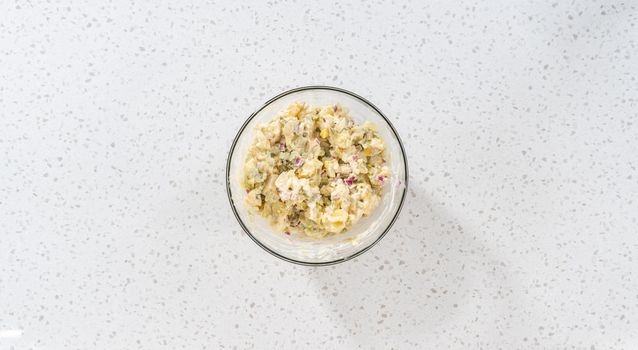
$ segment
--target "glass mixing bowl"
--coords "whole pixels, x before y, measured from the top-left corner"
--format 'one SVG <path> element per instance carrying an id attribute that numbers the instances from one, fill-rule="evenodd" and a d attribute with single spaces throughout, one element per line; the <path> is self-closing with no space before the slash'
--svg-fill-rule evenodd
<path id="1" fill-rule="evenodd" d="M 239 130 L 231 146 L 227 162 L 226 180 L 227 192 L 233 212 L 242 228 L 254 242 L 271 254 L 289 262 L 305 265 L 331 265 L 349 260 L 368 250 L 386 234 L 398 216 L 407 193 L 408 177 L 408 169 L 405 151 L 397 132 L 388 119 L 371 103 L 359 95 L 343 89 L 325 86 L 307 86 L 286 91 L 271 99 L 249 117 Z M 338 104 L 349 109 L 350 116 L 359 124 L 367 120 L 374 123 L 386 144 L 385 157 L 391 173 L 388 183 L 384 187 L 380 204 L 371 215 L 360 220 L 346 232 L 321 239 L 315 239 L 296 234 L 288 235 L 278 232 L 262 217 L 258 214 L 250 212 L 245 202 L 246 193 L 240 185 L 247 151 L 254 139 L 255 127 L 274 118 L 291 103 L 296 101 L 318 106 Z"/>

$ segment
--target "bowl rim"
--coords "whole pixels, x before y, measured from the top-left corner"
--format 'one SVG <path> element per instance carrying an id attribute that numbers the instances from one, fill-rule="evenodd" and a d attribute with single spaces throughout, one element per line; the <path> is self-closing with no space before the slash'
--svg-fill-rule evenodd
<path id="1" fill-rule="evenodd" d="M 355 258 L 369 250 L 379 242 L 389 231 L 397 219 L 404 204 L 408 189 L 409 176 L 408 169 L 408 159 L 401 138 L 393 125 L 387 117 L 373 104 L 362 96 L 348 90 L 336 87 L 323 85 L 312 85 L 308 86 L 302 86 L 285 91 L 271 98 L 251 114 L 241 126 L 235 136 L 232 143 L 227 157 L 226 168 L 226 190 L 232 211 L 239 224 L 245 233 L 259 246 L 267 252 L 276 257 L 287 262 L 299 265 L 308 266 L 328 266 L 338 264 Z M 256 238 L 250 231 L 240 217 L 237 211 L 232 195 L 230 180 L 230 170 L 231 160 L 234 153 L 237 142 L 249 123 L 253 120 L 256 115 L 273 102 L 285 96 L 298 92 L 307 90 L 327 90 L 347 94 L 359 100 L 370 107 L 383 118 L 390 128 L 397 140 L 404 160 L 405 182 L 399 205 L 393 217 L 387 226 L 379 236 L 371 243 L 367 246 L 346 257 L 326 262 L 310 262 L 293 259 L 278 253 L 271 249 Z"/>

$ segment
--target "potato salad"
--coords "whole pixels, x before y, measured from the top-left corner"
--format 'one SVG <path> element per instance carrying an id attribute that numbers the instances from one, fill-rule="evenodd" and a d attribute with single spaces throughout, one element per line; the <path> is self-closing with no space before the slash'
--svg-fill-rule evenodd
<path id="1" fill-rule="evenodd" d="M 294 103 L 268 123 L 258 126 L 255 132 L 255 138 L 248 151 L 244 167 L 243 186 L 247 192 L 246 203 L 253 210 L 269 220 L 276 229 L 286 234 L 297 233 L 316 238 L 343 233 L 362 218 L 370 215 L 380 202 L 382 189 L 390 174 L 384 158 L 385 145 L 373 124 L 368 121 L 359 126 L 352 120 L 346 109 L 338 105 L 314 107 L 304 103 Z"/>

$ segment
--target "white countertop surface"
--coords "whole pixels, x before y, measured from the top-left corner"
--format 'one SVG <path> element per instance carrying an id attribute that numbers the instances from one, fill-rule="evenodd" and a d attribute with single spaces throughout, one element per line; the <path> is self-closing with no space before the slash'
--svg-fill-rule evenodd
<path id="1" fill-rule="evenodd" d="M 263 2 L 243 5 L 232 2 L 98 2 L 91 4 L 10 1 L 0 5 L 0 344 L 2 349 L 552 349 L 636 349 L 638 337 L 638 4 L 632 1 L 400 2 Z M 256 246 L 240 229 L 229 207 L 224 184 L 225 159 L 234 134 L 250 113 L 269 98 L 289 88 L 317 84 L 340 86 L 365 96 L 391 118 L 406 144 L 410 168 L 410 189 L 402 214 L 391 231 L 376 247 L 353 261 L 327 268 L 310 268 L 282 262 Z"/>

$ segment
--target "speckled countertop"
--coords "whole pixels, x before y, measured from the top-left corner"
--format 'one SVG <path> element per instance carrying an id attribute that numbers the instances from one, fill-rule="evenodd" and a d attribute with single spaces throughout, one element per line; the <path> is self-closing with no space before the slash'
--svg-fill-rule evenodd
<path id="1" fill-rule="evenodd" d="M 634 1 L 516 2 L 337 2 L 189 3 L 99 2 L 88 4 L 10 1 L 0 4 L 0 349 L 498 349 L 635 349 L 638 345 L 638 6 Z M 223 181 L 226 156 L 234 133 L 254 108 L 284 89 L 311 84 L 334 85 L 355 91 L 379 106 L 394 122 L 405 143 L 411 168 L 411 189 L 399 221 L 379 245 L 353 261 L 327 268 L 298 267 L 269 256 L 242 233 L 229 208 Z"/>

